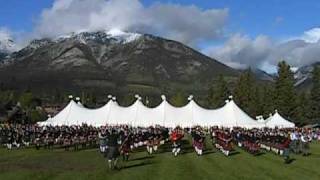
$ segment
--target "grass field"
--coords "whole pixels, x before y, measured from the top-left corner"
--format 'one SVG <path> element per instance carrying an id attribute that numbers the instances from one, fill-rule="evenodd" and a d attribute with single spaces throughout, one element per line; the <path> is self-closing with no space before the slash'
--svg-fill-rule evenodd
<path id="1" fill-rule="evenodd" d="M 253 156 L 242 150 L 236 149 L 238 153 L 227 158 L 208 144 L 208 149 L 203 156 L 199 157 L 193 152 L 190 144 L 186 139 L 183 154 L 177 157 L 173 157 L 169 151 L 169 147 L 165 146 L 161 148 L 159 153 L 151 156 L 147 155 L 144 149 L 133 154 L 130 161 L 121 165 L 125 168 L 119 171 L 112 171 L 108 170 L 106 161 L 102 155 L 95 149 L 65 152 L 63 149 L 56 149 L 52 151 L 30 149 L 9 151 L 3 148 L 0 149 L 0 180 L 15 179 L 108 179 L 112 180 L 117 179 L 132 180 L 136 179 L 147 180 L 153 179 L 174 180 L 186 180 L 191 179 L 195 180 L 210 179 L 215 179 L 219 180 L 228 179 L 272 179 L 287 180 L 291 179 L 304 180 L 320 179 L 320 143 L 315 143 L 311 144 L 311 155 L 307 157 L 296 155 L 290 156 L 294 159 L 291 164 L 284 164 L 282 158 L 271 153 L 264 153 L 258 156 Z"/>

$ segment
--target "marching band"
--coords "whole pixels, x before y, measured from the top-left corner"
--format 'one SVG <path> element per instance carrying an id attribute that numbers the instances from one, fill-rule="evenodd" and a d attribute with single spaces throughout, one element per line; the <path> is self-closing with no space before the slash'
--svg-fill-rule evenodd
<path id="1" fill-rule="evenodd" d="M 50 150 L 59 147 L 63 148 L 68 152 L 72 147 L 74 151 L 82 149 L 99 147 L 100 152 L 107 158 L 109 169 L 116 169 L 118 158 L 121 154 L 123 161 L 128 161 L 131 153 L 136 149 L 145 147 L 148 155 L 150 155 L 158 152 L 161 145 L 166 144 L 171 144 L 172 149 L 171 151 L 174 157 L 178 156 L 183 150 L 182 143 L 183 139 L 186 140 L 191 139 L 191 144 L 197 156 L 201 156 L 206 149 L 206 137 L 211 137 L 213 146 L 227 156 L 231 155 L 239 147 L 251 154 L 256 155 L 263 151 L 269 151 L 283 157 L 286 163 L 290 162 L 290 153 L 301 154 L 304 156 L 310 155 L 309 145 L 312 140 L 320 140 L 320 131 L 315 129 L 254 129 L 248 130 L 241 128 L 221 128 L 215 127 L 207 128 L 197 127 L 184 129 L 180 127 L 172 129 L 159 126 L 144 128 L 135 128 L 127 126 L 113 126 L 93 127 L 85 125 L 79 126 L 47 126 L 41 127 L 34 125 L 2 124 L 0 127 L 0 143 L 9 150 L 29 147 L 33 146 L 38 150 L 42 148 Z"/>

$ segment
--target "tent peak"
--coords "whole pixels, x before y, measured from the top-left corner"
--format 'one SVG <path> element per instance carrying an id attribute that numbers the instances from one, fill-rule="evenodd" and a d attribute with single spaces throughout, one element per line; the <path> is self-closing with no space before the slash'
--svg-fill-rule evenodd
<path id="1" fill-rule="evenodd" d="M 135 94 L 135 96 L 134 96 L 137 100 L 141 100 L 142 98 L 139 94 Z"/>

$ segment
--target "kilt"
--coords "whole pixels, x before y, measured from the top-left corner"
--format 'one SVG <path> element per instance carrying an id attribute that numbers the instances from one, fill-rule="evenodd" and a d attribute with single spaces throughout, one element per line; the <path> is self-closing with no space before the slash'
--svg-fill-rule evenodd
<path id="1" fill-rule="evenodd" d="M 119 149 L 118 151 L 118 147 L 114 146 L 109 146 L 108 151 L 107 149 L 106 156 L 108 160 L 111 160 L 117 158 L 120 154 Z"/>

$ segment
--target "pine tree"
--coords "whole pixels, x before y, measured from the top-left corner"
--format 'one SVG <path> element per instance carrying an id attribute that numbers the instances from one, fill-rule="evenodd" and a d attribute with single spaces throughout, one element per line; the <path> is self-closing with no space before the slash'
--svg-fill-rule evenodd
<path id="1" fill-rule="evenodd" d="M 285 61 L 281 61 L 278 65 L 278 75 L 276 79 L 275 86 L 275 104 L 276 108 L 284 117 L 288 119 L 292 119 L 296 117 L 297 115 L 296 111 L 297 109 L 297 105 L 296 94 L 294 86 L 294 77 L 293 73 L 290 69 L 290 67 Z"/>
<path id="2" fill-rule="evenodd" d="M 320 67 L 318 66 L 316 66 L 313 71 L 312 76 L 313 87 L 312 88 L 310 93 L 311 99 L 310 105 L 311 109 L 311 117 L 312 121 L 315 121 L 320 119 Z"/>
<path id="3" fill-rule="evenodd" d="M 207 104 L 209 108 L 214 108 L 215 106 L 215 96 L 214 98 L 215 94 L 215 89 L 213 84 L 215 83 L 211 83 L 211 84 L 208 90 L 207 100 Z"/>
<path id="4" fill-rule="evenodd" d="M 273 86 L 269 85 L 267 85 L 262 88 L 262 100 L 261 102 L 263 111 L 262 115 L 267 118 L 268 116 L 269 118 L 269 114 L 274 112 L 275 108 L 274 101 L 274 91 L 275 93 Z"/>
<path id="5" fill-rule="evenodd" d="M 309 123 L 310 111 L 310 101 L 308 95 L 306 93 L 302 93 L 297 97 L 299 97 L 298 99 L 297 116 L 297 121 L 300 125 L 304 125 Z"/>
<path id="6" fill-rule="evenodd" d="M 230 90 L 229 90 L 226 82 L 223 76 L 221 74 L 218 79 L 217 86 L 215 92 L 214 98 L 216 107 L 220 107 L 224 105 L 225 104 L 225 100 L 227 99 L 230 94 Z"/>
<path id="7" fill-rule="evenodd" d="M 21 104 L 22 108 L 27 108 L 25 109 L 30 108 L 31 108 L 33 98 L 34 98 L 32 93 L 27 91 L 28 92 L 24 92 L 23 95 L 22 93 L 19 99 L 19 101 Z"/>
<path id="8" fill-rule="evenodd" d="M 227 83 L 222 75 L 219 75 L 216 85 L 216 86 L 211 85 L 208 92 L 208 96 L 207 98 L 209 107 L 212 108 L 217 108 L 222 106 L 225 104 L 225 100 L 227 99 L 229 95 L 231 95 L 230 91 L 227 85 Z"/>
<path id="9" fill-rule="evenodd" d="M 236 103 L 248 113 L 252 116 L 255 116 L 257 111 L 256 108 L 257 108 L 255 102 L 256 104 L 255 93 L 256 87 L 254 77 L 253 77 L 251 69 L 247 69 L 244 73 L 241 74 L 237 83 L 234 91 L 235 99 Z"/>
<path id="10" fill-rule="evenodd" d="M 187 98 L 184 93 L 180 90 L 178 90 L 176 94 L 170 99 L 170 103 L 172 103 L 172 105 L 180 107 L 186 105 L 187 103 Z"/>
<path id="11" fill-rule="evenodd" d="M 251 108 L 253 112 L 252 116 L 255 117 L 259 115 L 259 116 L 264 114 L 264 110 L 263 97 L 264 99 L 263 93 L 263 89 L 261 87 L 257 86 L 255 86 L 253 90 L 254 97 L 253 98 L 252 102 L 250 104 Z"/>

